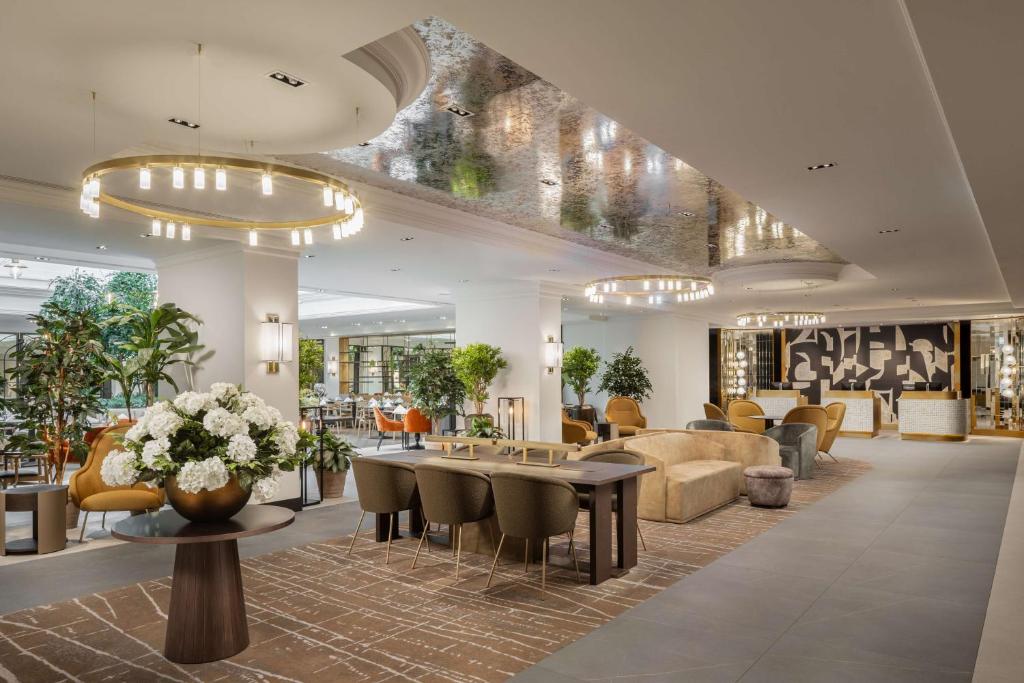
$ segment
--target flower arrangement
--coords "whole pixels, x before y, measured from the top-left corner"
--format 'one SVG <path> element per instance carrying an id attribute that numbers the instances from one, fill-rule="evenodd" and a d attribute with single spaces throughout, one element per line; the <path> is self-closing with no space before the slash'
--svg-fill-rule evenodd
<path id="1" fill-rule="evenodd" d="M 216 490 L 226 486 L 233 474 L 243 490 L 250 491 L 258 502 L 269 500 L 277 493 L 279 472 L 293 470 L 306 457 L 310 436 L 299 432 L 295 425 L 282 419 L 280 412 L 257 396 L 229 383 L 214 383 L 208 392 L 183 392 L 172 401 L 160 401 L 147 410 L 141 420 L 127 430 L 123 438 L 124 451 L 113 451 L 103 460 L 101 478 L 110 486 L 132 485 L 141 481 L 153 486 L 170 476 L 175 477 L 177 487 L 188 494 Z"/>

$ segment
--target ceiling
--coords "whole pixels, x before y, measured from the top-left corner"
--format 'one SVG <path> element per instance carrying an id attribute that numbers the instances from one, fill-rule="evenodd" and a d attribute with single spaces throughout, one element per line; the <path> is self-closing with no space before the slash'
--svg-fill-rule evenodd
<path id="1" fill-rule="evenodd" d="M 203 142 L 231 153 L 280 154 L 333 153 L 321 159 L 352 171 L 367 208 L 367 230 L 342 244 L 317 245 L 300 264 L 303 288 L 445 305 L 456 288 L 494 280 L 540 280 L 564 287 L 570 309 L 589 313 L 575 298 L 588 279 L 649 269 L 667 273 L 689 267 L 721 268 L 689 234 L 707 230 L 708 214 L 697 215 L 695 230 L 678 217 L 664 224 L 665 207 L 689 196 L 698 205 L 714 194 L 764 209 L 763 234 L 782 220 L 787 258 L 802 258 L 837 263 L 840 269 L 821 286 L 780 291 L 729 283 L 717 296 L 688 307 L 687 314 L 725 324 L 738 312 L 769 308 L 824 310 L 834 322 L 875 322 L 980 316 L 1013 312 L 1024 294 L 1024 275 L 1016 265 L 1024 244 L 1012 199 L 1021 185 L 1023 97 L 1017 87 L 1024 58 L 1013 28 L 1022 24 L 1019 3 L 960 3 L 950 0 L 754 3 L 743 0 L 634 1 L 579 0 L 479 3 L 445 0 L 400 3 L 315 1 L 283 6 L 268 0 L 145 4 L 114 0 L 96 5 L 40 0 L 7 2 L 0 30 L 0 58 L 13 67 L 2 71 L 0 107 L 0 257 L 38 255 L 111 267 L 152 268 L 156 259 L 216 243 L 217 236 L 199 230 L 190 244 L 143 238 L 144 225 L 109 211 L 96 222 L 78 214 L 76 186 L 81 169 L 96 160 L 140 147 L 192 151 L 194 132 L 165 122 L 173 110 L 191 117 L 196 99 L 195 43 L 203 41 Z M 482 51 L 528 83 L 495 99 L 506 101 L 522 90 L 531 130 L 559 143 L 513 149 L 499 145 L 505 121 L 487 109 L 453 124 L 442 106 L 424 113 L 416 99 L 408 111 L 454 129 L 476 119 L 462 135 L 484 135 L 485 151 L 513 170 L 479 200 L 367 169 L 376 153 L 389 170 L 409 149 L 390 127 L 397 109 L 394 91 L 343 55 L 430 17 L 441 17 Z M 605 221 L 613 207 L 606 189 L 624 189 L 622 169 L 602 175 L 572 160 L 615 121 L 614 149 L 633 153 L 651 184 L 636 184 L 648 209 L 633 224 L 639 231 L 566 230 L 564 194 L 596 187 L 589 209 Z M 309 79 L 310 105 L 265 74 L 278 69 Z M 712 178 L 720 191 L 691 194 L 699 177 Z M 97 144 L 92 152 L 91 90 L 97 97 Z M 542 185 L 536 168 L 558 171 L 557 186 Z M 689 181 L 666 181 L 678 157 Z M 662 155 L 661 173 L 646 173 L 648 155 Z M 837 161 L 835 168 L 811 172 L 808 165 Z M 552 193 L 560 197 L 557 210 L 543 203 Z M 380 148 L 351 146 L 368 138 Z"/>

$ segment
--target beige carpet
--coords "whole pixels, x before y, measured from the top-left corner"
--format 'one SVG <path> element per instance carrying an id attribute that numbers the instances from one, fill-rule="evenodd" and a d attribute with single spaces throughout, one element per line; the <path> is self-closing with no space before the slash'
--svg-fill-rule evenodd
<path id="1" fill-rule="evenodd" d="M 522 563 L 500 565 L 492 588 L 484 589 L 490 559 L 481 555 L 464 556 L 460 582 L 453 581 L 454 558 L 439 545 L 412 571 L 408 570 L 416 544 L 407 538 L 393 545 L 390 565 L 384 566 L 383 546 L 364 533 L 350 558 L 347 538 L 308 545 L 245 560 L 243 566 L 251 641 L 250 648 L 231 659 L 211 664 L 181 666 L 169 663 L 161 655 L 170 586 L 168 577 L 0 617 L 0 680 L 43 681 L 501 681 L 577 639 L 869 470 L 867 463 L 845 459 L 838 463 L 822 463 L 814 480 L 796 482 L 791 507 L 779 510 L 752 509 L 745 498 L 685 525 L 641 522 L 649 550 L 639 552 L 639 565 L 628 574 L 596 586 L 576 583 L 565 542 L 551 545 L 554 565 L 548 575 L 548 594 L 542 599 L 538 567 L 525 576 Z M 586 539 L 585 517 L 581 514 L 577 538 Z M 581 563 L 588 558 L 586 545 L 581 545 Z"/>

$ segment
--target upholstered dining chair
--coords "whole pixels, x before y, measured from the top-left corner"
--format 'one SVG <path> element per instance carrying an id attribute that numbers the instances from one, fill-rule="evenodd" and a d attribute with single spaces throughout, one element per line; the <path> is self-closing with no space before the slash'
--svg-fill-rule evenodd
<path id="1" fill-rule="evenodd" d="M 412 450 L 425 448 L 420 442 L 420 434 L 424 433 L 429 434 L 432 430 L 432 425 L 430 419 L 425 416 L 418 408 L 410 408 L 408 412 L 403 416 L 403 437 L 406 441 L 405 447 Z M 408 444 L 408 434 L 416 434 L 415 444 L 411 445 Z"/>
<path id="2" fill-rule="evenodd" d="M 591 424 L 578 420 L 574 420 L 569 417 L 567 411 L 562 410 L 562 443 L 575 443 L 581 445 L 586 445 L 592 442 L 597 438 L 597 434 L 592 428 Z"/>
<path id="3" fill-rule="evenodd" d="M 377 446 L 378 452 L 387 433 L 402 433 L 404 428 L 403 422 L 399 420 L 388 419 L 382 412 L 379 407 L 374 407 L 374 415 L 377 429 L 380 435 Z"/>
<path id="4" fill-rule="evenodd" d="M 765 421 L 749 417 L 752 415 L 765 415 L 760 405 L 753 401 L 742 399 L 735 399 L 728 404 L 728 420 L 734 427 L 736 431 L 741 431 L 762 434 L 765 428 Z"/>
<path id="5" fill-rule="evenodd" d="M 786 467 L 793 471 L 795 479 L 804 479 L 812 477 L 817 453 L 817 438 L 816 427 L 811 424 L 797 423 L 793 422 L 777 425 L 766 430 L 763 434 L 779 443 L 779 454 L 782 460 L 782 466 Z"/>
<path id="6" fill-rule="evenodd" d="M 644 465 L 644 459 L 642 454 L 627 450 L 609 450 L 585 455 L 580 458 L 581 461 L 601 462 L 628 465 Z M 581 509 L 590 510 L 590 494 L 586 492 L 578 492 Z M 638 520 L 635 527 L 643 549 L 648 550 Z M 615 513 L 619 512 L 618 494 L 612 493 L 612 509 Z"/>
<path id="7" fill-rule="evenodd" d="M 491 475 L 491 483 L 501 536 L 487 583 L 490 587 L 505 536 L 526 539 L 526 557 L 529 558 L 529 539 L 542 539 L 541 590 L 543 595 L 546 588 L 546 570 L 550 537 L 574 532 L 578 511 L 579 502 L 576 490 L 565 481 L 516 472 L 494 471 Z M 569 541 L 576 571 L 577 581 L 581 581 L 574 543 Z"/>
<path id="8" fill-rule="evenodd" d="M 351 554 L 364 518 L 367 512 L 390 515 L 385 560 L 386 565 L 389 561 L 391 542 L 394 535 L 395 518 L 399 512 L 420 507 L 415 471 L 412 465 L 380 459 L 370 456 L 351 458 L 352 468 L 356 483 L 361 512 L 360 518 L 350 543 L 348 554 Z"/>
<path id="9" fill-rule="evenodd" d="M 728 418 L 719 406 L 709 402 L 705 402 L 703 405 L 706 419 L 724 421 L 728 422 Z"/>
<path id="10" fill-rule="evenodd" d="M 410 568 L 415 569 L 420 550 L 425 540 L 429 551 L 429 540 L 427 533 L 429 522 L 449 525 L 451 543 L 456 555 L 455 580 L 459 579 L 463 524 L 486 520 L 494 514 L 494 501 L 489 477 L 482 473 L 440 465 L 422 464 L 415 467 L 416 479 L 425 520 L 423 532 Z"/>
<path id="11" fill-rule="evenodd" d="M 71 500 L 85 513 L 78 542 L 83 542 L 88 518 L 90 512 L 101 512 L 103 516 L 102 524 L 105 528 L 105 513 L 113 511 L 128 511 L 134 514 L 160 509 L 164 503 L 164 490 L 159 488 L 152 488 L 141 482 L 131 486 L 111 486 L 102 481 L 101 470 L 104 460 L 112 451 L 121 449 L 121 437 L 131 427 L 130 423 L 122 423 L 104 430 L 93 437 L 85 464 L 70 476 L 68 494 Z"/>
<path id="12" fill-rule="evenodd" d="M 639 429 L 647 428 L 647 421 L 641 410 L 637 401 L 629 397 L 616 396 L 609 399 L 605 409 L 605 416 L 608 422 L 617 423 L 620 436 L 634 436 Z"/>
<path id="13" fill-rule="evenodd" d="M 713 419 L 699 419 L 688 422 L 684 429 L 690 430 L 715 431 L 735 431 L 733 427 L 728 421 Z"/>
<path id="14" fill-rule="evenodd" d="M 847 407 L 845 403 L 841 402 L 834 402 L 824 407 L 828 417 L 828 423 L 825 436 L 821 445 L 820 450 L 837 462 L 839 461 L 832 455 L 830 451 L 838 435 L 841 430 Z"/>
<path id="15" fill-rule="evenodd" d="M 821 451 L 822 445 L 824 441 L 828 425 L 828 415 L 824 407 L 817 405 L 805 405 L 795 407 L 789 410 L 783 418 L 782 424 L 797 423 L 801 423 L 814 425 L 817 431 L 816 436 L 816 453 Z"/>

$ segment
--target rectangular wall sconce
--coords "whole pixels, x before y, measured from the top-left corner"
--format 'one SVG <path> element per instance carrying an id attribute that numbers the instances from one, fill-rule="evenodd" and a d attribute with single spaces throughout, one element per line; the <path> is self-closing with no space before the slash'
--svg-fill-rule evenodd
<path id="1" fill-rule="evenodd" d="M 292 344 L 293 330 L 293 324 L 280 322 L 279 316 L 275 314 L 268 314 L 266 321 L 261 323 L 260 334 L 260 361 L 267 363 L 267 374 L 278 374 L 280 362 L 291 362 L 293 358 Z"/>
<path id="2" fill-rule="evenodd" d="M 549 335 L 545 344 L 545 363 L 548 374 L 554 374 L 555 370 L 562 367 L 563 343 L 555 341 L 554 337 Z"/>
<path id="3" fill-rule="evenodd" d="M 337 356 L 332 355 L 328 363 L 328 371 L 331 376 L 337 376 L 338 372 L 338 365 Z"/>

